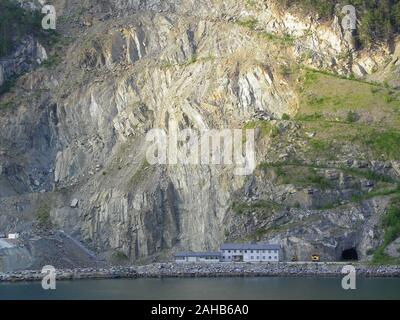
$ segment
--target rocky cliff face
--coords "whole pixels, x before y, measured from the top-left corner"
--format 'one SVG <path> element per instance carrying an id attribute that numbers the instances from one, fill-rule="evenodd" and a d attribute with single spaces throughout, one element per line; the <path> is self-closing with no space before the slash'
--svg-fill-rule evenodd
<path id="1" fill-rule="evenodd" d="M 314 252 L 320 252 L 326 261 L 340 259 L 343 250 L 355 248 L 362 259 L 381 244 L 380 220 L 389 202 L 387 197 L 372 198 L 363 202 L 353 202 L 352 198 L 375 190 L 382 182 L 392 187 L 400 174 L 395 159 L 377 159 L 351 147 L 343 148 L 335 161 L 308 154 L 314 135 L 303 123 L 290 120 L 302 109 L 300 85 L 303 80 L 299 71 L 312 67 L 347 75 L 353 72 L 359 77 L 385 77 L 388 62 L 396 55 L 381 49 L 372 56 L 354 50 L 348 36 L 342 32 L 338 19 L 324 23 L 283 11 L 272 1 L 232 1 L 212 0 L 116 1 L 56 1 L 61 42 L 56 48 L 48 49 L 49 58 L 59 63 L 39 68 L 20 77 L 12 91 L 1 96 L 0 137 L 0 215 L 2 231 L 17 230 L 26 231 L 28 242 L 44 206 L 48 212 L 47 222 L 55 229 L 62 229 L 112 262 L 136 261 L 150 258 L 167 259 L 174 250 L 216 250 L 222 241 L 267 240 L 282 243 L 286 259 L 296 255 L 305 260 Z M 176 121 L 180 128 L 192 128 L 198 130 L 256 128 L 257 160 L 260 165 L 252 176 L 245 177 L 235 176 L 232 167 L 184 165 L 152 166 L 146 160 L 146 135 L 153 127 L 168 130 L 170 121 Z M 305 183 L 283 178 L 276 162 L 292 168 L 294 160 L 296 169 L 289 176 L 311 177 Z M 391 179 L 368 179 L 371 171 Z"/>

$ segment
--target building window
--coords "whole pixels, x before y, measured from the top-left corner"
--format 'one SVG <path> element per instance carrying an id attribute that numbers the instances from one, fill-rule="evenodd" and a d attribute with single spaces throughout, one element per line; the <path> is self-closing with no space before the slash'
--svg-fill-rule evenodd
<path id="1" fill-rule="evenodd" d="M 231 250 L 228 250 L 228 253 L 231 253 Z"/>
<path id="2" fill-rule="evenodd" d="M 263 260 L 267 259 L 265 258 L 267 257 L 263 256 Z"/>
<path id="3" fill-rule="evenodd" d="M 251 259 L 254 260 L 254 256 L 251 256 Z"/>
<path id="4" fill-rule="evenodd" d="M 245 250 L 245 253 L 247 253 L 247 250 Z"/>

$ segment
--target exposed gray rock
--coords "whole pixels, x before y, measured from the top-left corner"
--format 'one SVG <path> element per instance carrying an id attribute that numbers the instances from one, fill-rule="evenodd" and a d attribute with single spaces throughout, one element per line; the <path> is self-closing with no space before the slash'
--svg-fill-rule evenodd
<path id="1" fill-rule="evenodd" d="M 317 173 L 329 180 L 335 187 L 306 186 L 302 187 L 279 182 L 276 172 L 268 176 L 258 170 L 247 178 L 235 176 L 231 167 L 211 166 L 150 166 L 146 160 L 146 133 L 153 128 L 168 129 L 172 119 L 182 128 L 209 129 L 239 128 L 258 119 L 266 122 L 288 140 L 273 144 L 267 132 L 257 131 L 257 157 L 262 161 L 278 162 L 299 154 L 314 133 L 302 134 L 299 126 L 290 121 L 281 121 L 283 114 L 294 115 L 298 108 L 297 86 L 282 73 L 280 66 L 287 66 L 287 60 L 296 63 L 310 55 L 305 65 L 350 74 L 349 61 L 338 62 L 340 56 L 353 47 L 344 36 L 336 18 L 330 25 L 278 10 L 272 2 L 251 7 L 243 1 L 160 1 L 91 1 L 92 8 L 84 10 L 83 23 L 70 22 L 64 26 L 70 43 L 63 47 L 61 64 L 52 70 L 39 69 L 18 80 L 18 99 L 13 110 L 0 117 L 0 158 L 1 162 L 0 189 L 0 232 L 12 229 L 31 230 L 36 222 L 38 209 L 49 207 L 51 223 L 81 241 L 89 248 L 107 258 L 118 253 L 132 261 L 151 259 L 166 260 L 174 250 L 215 250 L 228 238 L 238 241 L 257 235 L 264 239 L 282 243 L 287 260 L 296 254 L 306 261 L 316 250 L 328 261 L 340 259 L 343 250 L 355 248 L 361 259 L 380 244 L 379 220 L 387 204 L 387 198 L 366 201 L 361 204 L 348 204 L 358 190 L 353 184 L 362 184 L 340 170 L 342 166 L 370 170 L 396 178 L 400 177 L 399 165 L 355 160 L 346 154 L 342 162 L 312 164 L 331 168 Z M 32 36 L 22 42 L 13 55 L 0 63 L 5 78 L 32 70 L 31 60 L 39 65 L 48 55 Z M 274 208 L 253 209 L 241 217 L 232 210 L 233 202 L 243 202 L 250 206 L 258 201 L 273 202 Z M 277 36 L 290 35 L 294 37 L 294 45 L 288 48 L 262 39 L 266 32 Z M 77 7 L 65 1 L 56 1 L 57 11 L 65 15 L 66 21 L 75 19 Z M 379 57 L 368 60 L 361 54 L 353 59 L 368 72 Z M 259 34 L 237 22 L 247 18 L 257 18 Z M 367 180 L 362 187 L 374 188 Z M 329 209 L 329 204 L 344 206 Z M 71 263 L 60 258 L 57 263 Z"/>
<path id="2" fill-rule="evenodd" d="M 392 257 L 400 257 L 400 238 L 399 238 L 394 241 L 385 249 L 385 253 Z"/>
<path id="3" fill-rule="evenodd" d="M 79 203 L 79 200 L 77 199 L 73 199 L 71 202 L 70 207 L 73 208 L 77 208 Z"/>

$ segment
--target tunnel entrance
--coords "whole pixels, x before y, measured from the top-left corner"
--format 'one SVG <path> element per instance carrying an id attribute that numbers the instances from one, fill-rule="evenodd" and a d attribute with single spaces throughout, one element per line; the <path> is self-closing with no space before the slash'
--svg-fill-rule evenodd
<path id="1" fill-rule="evenodd" d="M 355 248 L 349 248 L 351 249 L 344 250 L 342 253 L 342 260 L 345 261 L 353 261 L 358 260 L 358 254 Z"/>

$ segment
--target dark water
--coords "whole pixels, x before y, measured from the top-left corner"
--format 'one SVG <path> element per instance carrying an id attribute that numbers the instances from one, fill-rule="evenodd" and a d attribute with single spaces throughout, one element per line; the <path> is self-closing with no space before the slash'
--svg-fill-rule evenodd
<path id="1" fill-rule="evenodd" d="M 197 299 L 221 299 L 230 300 L 247 299 L 251 300 L 270 299 L 391 299 L 400 299 L 400 279 L 357 279 L 357 289 L 353 291 L 344 291 L 341 286 L 341 279 L 331 278 L 208 278 L 194 279 L 187 278 L 183 279 L 144 279 L 122 280 L 88 280 L 57 282 L 57 288 L 53 291 L 46 291 L 41 288 L 41 283 L 22 283 L 0 284 L 0 299 L 117 299 L 129 300 L 152 299 L 170 299 L 174 300 Z"/>

